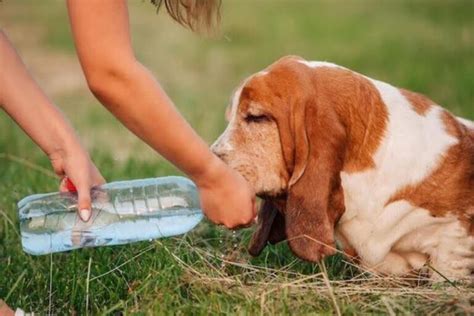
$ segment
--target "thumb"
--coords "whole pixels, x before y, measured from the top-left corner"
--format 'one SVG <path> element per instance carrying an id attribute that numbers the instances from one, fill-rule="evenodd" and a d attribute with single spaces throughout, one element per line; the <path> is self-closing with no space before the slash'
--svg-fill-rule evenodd
<path id="1" fill-rule="evenodd" d="M 85 222 L 89 220 L 91 216 L 91 201 L 90 186 L 86 184 L 83 184 L 78 186 L 78 210 L 80 218 Z"/>

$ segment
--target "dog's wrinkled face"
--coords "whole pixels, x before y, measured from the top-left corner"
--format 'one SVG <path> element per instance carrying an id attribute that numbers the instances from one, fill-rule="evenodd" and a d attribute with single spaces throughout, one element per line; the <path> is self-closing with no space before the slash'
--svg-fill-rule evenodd
<path id="1" fill-rule="evenodd" d="M 252 186 L 258 195 L 273 196 L 278 195 L 286 189 L 288 181 L 288 173 L 285 166 L 277 123 L 270 109 L 278 106 L 279 101 L 269 86 L 265 84 L 266 72 L 261 72 L 244 81 L 242 85 L 234 92 L 231 102 L 227 109 L 226 118 L 229 123 L 227 128 L 212 147 L 213 152 L 217 155 L 232 168 L 240 173 Z"/>
<path id="2" fill-rule="evenodd" d="M 333 94 L 323 89 L 325 83 L 318 83 L 318 78 L 313 71 L 296 57 L 289 56 L 281 59 L 263 71 L 248 78 L 235 92 L 227 114 L 229 125 L 211 149 L 232 168 L 242 174 L 264 200 L 259 215 L 259 222 L 249 249 L 251 254 L 258 255 L 268 242 L 273 243 L 286 239 L 292 251 L 300 258 L 311 261 L 318 261 L 323 257 L 334 253 L 334 224 L 344 210 L 340 176 L 344 150 L 344 131 L 330 99 Z"/>

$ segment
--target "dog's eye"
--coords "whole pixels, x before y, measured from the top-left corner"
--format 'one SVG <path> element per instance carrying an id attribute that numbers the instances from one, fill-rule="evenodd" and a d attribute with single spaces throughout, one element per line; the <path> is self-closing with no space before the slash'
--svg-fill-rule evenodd
<path id="1" fill-rule="evenodd" d="M 249 123 L 259 123 L 264 121 L 268 121 L 268 117 L 264 115 L 255 115 L 249 114 L 245 117 L 245 121 Z"/>

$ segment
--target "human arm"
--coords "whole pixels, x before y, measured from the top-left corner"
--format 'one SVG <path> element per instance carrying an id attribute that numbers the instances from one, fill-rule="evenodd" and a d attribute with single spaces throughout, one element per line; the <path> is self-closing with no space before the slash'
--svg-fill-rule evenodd
<path id="1" fill-rule="evenodd" d="M 78 212 L 85 221 L 89 218 L 91 205 L 90 188 L 96 185 L 102 184 L 104 180 L 91 160 L 87 152 L 81 144 L 72 128 L 58 109 L 52 104 L 33 79 L 5 34 L 0 29 L 0 104 L 7 114 L 15 120 L 18 124 L 48 156 L 56 173 L 61 177 L 69 177 L 78 190 Z M 60 190 L 66 190 L 65 183 L 61 183 Z"/>
<path id="2" fill-rule="evenodd" d="M 197 184 L 200 193 L 202 210 L 213 222 L 223 224 L 229 228 L 247 224 L 255 217 L 255 201 L 254 194 L 245 180 L 237 173 L 229 168 L 210 151 L 207 145 L 194 131 L 179 113 L 151 73 L 135 59 L 131 44 L 127 6 L 125 0 L 68 0 L 68 9 L 78 55 L 90 88 L 103 105 L 110 111 L 129 129 L 159 153 L 183 171 Z"/>

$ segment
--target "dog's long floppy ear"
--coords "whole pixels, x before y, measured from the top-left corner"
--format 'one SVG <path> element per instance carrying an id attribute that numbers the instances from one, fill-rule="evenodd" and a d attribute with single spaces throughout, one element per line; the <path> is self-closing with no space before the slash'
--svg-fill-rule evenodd
<path id="1" fill-rule="evenodd" d="M 282 214 L 282 210 L 280 208 L 284 205 L 272 199 L 267 199 L 263 201 L 259 212 L 257 228 L 256 229 L 252 236 L 248 250 L 252 256 L 258 256 L 268 243 L 274 244 L 286 239 L 284 218 Z"/>
<path id="2" fill-rule="evenodd" d="M 315 262 L 328 255 L 334 254 L 335 250 L 334 233 L 334 225 L 344 211 L 343 193 L 341 185 L 340 173 L 343 166 L 346 136 L 344 128 L 337 115 L 335 110 L 330 101 L 330 95 L 317 93 L 295 107 L 292 111 L 292 128 L 293 144 L 285 147 L 294 149 L 291 158 L 294 167 L 289 181 L 285 214 L 286 233 L 290 247 L 294 254 L 302 259 Z"/>

